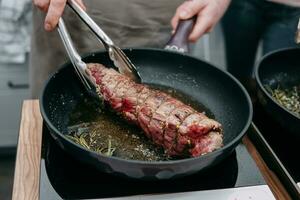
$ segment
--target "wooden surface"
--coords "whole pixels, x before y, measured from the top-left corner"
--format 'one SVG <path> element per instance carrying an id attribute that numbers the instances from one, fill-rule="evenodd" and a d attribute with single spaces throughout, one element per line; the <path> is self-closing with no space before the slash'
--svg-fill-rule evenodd
<path id="1" fill-rule="evenodd" d="M 247 136 L 246 135 L 243 139 L 243 143 L 244 143 L 248 151 L 252 157 L 255 161 L 263 176 L 266 182 L 274 195 L 276 199 L 285 200 L 290 200 L 291 198 L 278 178 L 269 168 L 253 144 Z"/>
<path id="2" fill-rule="evenodd" d="M 16 161 L 14 181 L 12 199 L 15 200 L 35 200 L 39 199 L 39 187 L 40 165 L 41 150 L 42 136 L 42 119 L 40 113 L 38 100 L 30 101 L 28 100 L 23 102 L 21 122 L 20 126 L 18 144 Z"/>
<path id="3" fill-rule="evenodd" d="M 40 167 L 41 150 L 42 136 L 42 119 L 40 113 L 38 100 L 28 100 L 24 101 L 22 109 L 22 115 L 19 136 L 16 162 L 14 182 L 13 191 L 13 200 L 34 200 L 39 199 L 39 189 Z M 282 200 L 291 199 L 281 183 L 273 172 L 269 169 L 264 161 L 248 137 L 244 137 L 243 142 L 262 173 L 268 185 L 276 198 Z"/>

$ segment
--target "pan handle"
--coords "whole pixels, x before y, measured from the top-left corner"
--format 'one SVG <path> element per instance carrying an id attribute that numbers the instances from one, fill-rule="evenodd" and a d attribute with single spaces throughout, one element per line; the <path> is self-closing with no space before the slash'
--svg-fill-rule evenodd
<path id="1" fill-rule="evenodd" d="M 192 30 L 192 27 L 193 29 L 197 17 L 196 16 L 186 20 L 180 20 L 175 32 L 167 43 L 165 47 L 165 49 L 183 53 L 187 53 L 189 52 L 188 37 Z"/>

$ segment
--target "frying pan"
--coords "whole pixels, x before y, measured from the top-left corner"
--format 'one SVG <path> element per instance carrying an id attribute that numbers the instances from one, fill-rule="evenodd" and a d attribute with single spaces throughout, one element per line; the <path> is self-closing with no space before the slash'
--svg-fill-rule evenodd
<path id="1" fill-rule="evenodd" d="M 230 74 L 208 63 L 196 58 L 176 52 L 162 49 L 133 48 L 135 49 L 124 49 L 125 53 L 136 66 L 144 83 L 170 87 L 192 98 L 208 109 L 223 126 L 224 134 L 224 146 L 216 151 L 199 157 L 176 160 L 155 162 L 150 162 L 135 160 L 127 160 L 115 157 L 108 157 L 86 149 L 70 140 L 66 136 L 70 113 L 80 101 L 86 98 L 90 98 L 86 91 L 79 80 L 70 62 L 64 64 L 47 82 L 43 90 L 41 98 L 41 112 L 44 120 L 51 134 L 61 148 L 80 160 L 89 164 L 104 172 L 127 177 L 146 180 L 155 180 L 175 178 L 195 173 L 217 164 L 233 152 L 250 125 L 252 118 L 252 105 L 249 96 L 243 86 Z M 168 49 L 186 50 L 188 33 L 191 29 L 191 22 L 180 24 L 176 32 L 173 36 L 168 44 Z M 91 62 L 101 63 L 108 67 L 114 67 L 106 51 L 92 53 L 82 56 L 84 62 L 88 63 Z"/>
<path id="2" fill-rule="evenodd" d="M 295 136 L 300 138 L 300 118 L 292 112 L 288 110 L 277 102 L 268 92 L 264 86 L 269 86 L 273 89 L 278 87 L 278 85 L 283 88 L 288 88 L 300 84 L 300 62 L 299 58 L 300 54 L 300 48 L 287 48 L 274 51 L 264 56 L 258 64 L 256 68 L 255 73 L 256 80 L 258 84 L 258 98 L 260 103 L 266 112 L 282 126 L 286 130 L 291 133 Z"/>

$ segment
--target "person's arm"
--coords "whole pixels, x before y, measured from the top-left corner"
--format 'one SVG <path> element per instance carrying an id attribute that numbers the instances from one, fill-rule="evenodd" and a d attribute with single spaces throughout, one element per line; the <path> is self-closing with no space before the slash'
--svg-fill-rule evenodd
<path id="1" fill-rule="evenodd" d="M 62 16 L 67 0 L 33 0 L 33 4 L 41 10 L 47 13 L 46 16 L 45 20 L 44 25 L 45 30 L 50 31 L 52 31 L 56 26 L 60 17 Z M 85 7 L 82 1 L 83 0 L 75 0 L 84 10 L 85 8 Z"/>
<path id="2" fill-rule="evenodd" d="M 189 37 L 190 41 L 194 42 L 198 39 L 204 34 L 211 31 L 215 25 L 220 19 L 223 15 L 227 8 L 230 3 L 230 0 L 189 0 L 186 1 L 178 7 L 174 16 L 171 21 L 172 26 L 174 31 L 175 30 L 180 19 L 188 19 L 194 16 L 197 16 L 197 20 L 193 29 Z"/>

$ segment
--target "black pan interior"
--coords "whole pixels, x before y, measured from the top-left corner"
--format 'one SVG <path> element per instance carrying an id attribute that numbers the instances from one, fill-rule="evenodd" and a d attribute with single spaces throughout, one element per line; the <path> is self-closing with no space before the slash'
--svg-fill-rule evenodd
<path id="1" fill-rule="evenodd" d="M 293 86 L 300 83 L 300 58 L 299 60 L 300 53 L 300 49 L 295 48 L 291 49 L 286 49 L 277 51 L 265 56 L 257 68 L 256 72 L 256 76 L 261 86 L 268 85 L 275 89 L 279 83 L 281 87 L 285 88 Z"/>
<path id="2" fill-rule="evenodd" d="M 249 97 L 240 84 L 228 74 L 214 67 L 209 64 L 192 57 L 162 50 L 144 49 L 137 49 L 133 50 L 126 50 L 125 53 L 132 61 L 136 65 L 144 83 L 156 84 L 169 87 L 174 88 L 191 97 L 208 109 L 215 117 L 215 119 L 222 123 L 224 130 L 224 142 L 225 146 L 234 140 L 240 139 L 250 124 L 252 116 L 252 109 Z M 46 85 L 42 99 L 43 109 L 50 123 L 61 132 L 65 134 L 68 123 L 70 113 L 77 103 L 86 96 L 85 91 L 74 72 L 73 67 L 69 64 L 67 64 L 53 76 Z M 105 51 L 84 56 L 84 62 L 96 62 L 112 67 L 113 65 Z"/>

